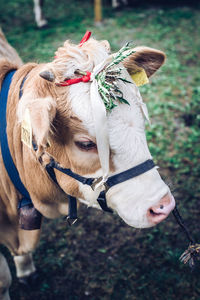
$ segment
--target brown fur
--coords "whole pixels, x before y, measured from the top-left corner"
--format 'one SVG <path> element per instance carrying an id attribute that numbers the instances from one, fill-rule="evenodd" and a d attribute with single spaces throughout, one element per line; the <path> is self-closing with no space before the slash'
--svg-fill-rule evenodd
<path id="1" fill-rule="evenodd" d="M 32 93 L 32 97 L 28 104 L 30 111 L 34 137 L 39 145 L 44 149 L 49 138 L 51 146 L 48 150 L 50 154 L 64 166 L 70 168 L 79 174 L 94 173 L 100 166 L 98 160 L 89 166 L 83 161 L 77 161 L 77 157 L 73 153 L 73 145 L 71 138 L 75 132 L 82 132 L 88 134 L 82 125 L 80 120 L 73 114 L 68 103 L 66 103 L 66 88 L 59 88 L 40 78 L 39 73 L 44 65 L 28 64 L 21 67 L 14 76 L 9 92 L 7 114 L 7 134 L 10 151 L 21 178 L 28 190 L 35 207 L 44 215 L 48 217 L 58 217 L 62 212 L 59 208 L 61 204 L 65 206 L 65 214 L 67 214 L 67 201 L 66 196 L 51 180 L 44 169 L 37 160 L 35 152 L 21 143 L 20 134 L 20 125 L 16 117 L 16 111 L 19 100 L 19 91 L 22 80 L 28 74 L 23 90 L 23 94 Z M 0 232 L 0 240 L 10 249 L 12 253 L 20 255 L 32 250 L 36 246 L 39 236 L 39 231 L 36 231 L 31 234 L 18 229 L 18 223 L 17 206 L 20 196 L 10 180 L 5 169 L 1 157 L 0 159 L 0 170 L 1 174 L 0 181 L 0 222 L 3 222 Z M 67 193 L 77 197 L 82 197 L 76 181 L 56 171 L 57 178 L 61 186 Z M 8 61 L 4 60 L 0 62 L 1 75 L 0 80 L 2 81 L 6 73 L 10 70 L 17 68 Z M 45 105 L 45 98 L 50 96 L 55 99 L 59 99 L 60 103 L 55 103 L 57 109 L 53 108 L 45 115 L 45 111 L 48 110 Z M 43 138 L 38 138 L 39 131 Z M 41 129 L 37 131 L 33 128 Z M 29 239 L 24 239 L 25 235 Z M 43 123 L 47 124 L 46 128 Z M 42 189 L 40 189 L 42 181 Z"/>
<path id="2" fill-rule="evenodd" d="M 143 68 L 145 71 L 148 77 L 151 77 L 162 65 L 165 61 L 166 57 L 164 53 L 161 51 L 147 47 L 138 47 L 133 50 L 137 51 L 124 60 L 123 64 L 127 69 L 130 74 L 134 74 L 138 69 Z"/>
<path id="3" fill-rule="evenodd" d="M 19 66 L 21 66 L 23 63 L 21 59 L 18 55 L 16 51 L 7 41 L 0 27 L 0 59 L 3 58 L 7 58 L 10 62 L 14 62 L 13 61 Z"/>

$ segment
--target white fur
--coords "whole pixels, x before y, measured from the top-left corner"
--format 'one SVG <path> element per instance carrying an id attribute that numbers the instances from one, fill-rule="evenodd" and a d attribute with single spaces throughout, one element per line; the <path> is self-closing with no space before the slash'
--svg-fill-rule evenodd
<path id="1" fill-rule="evenodd" d="M 18 278 L 23 277 L 24 277 L 28 276 L 36 271 L 36 269 L 33 260 L 31 252 L 26 254 L 18 256 L 14 256 L 14 261 L 16 269 L 16 273 Z"/>

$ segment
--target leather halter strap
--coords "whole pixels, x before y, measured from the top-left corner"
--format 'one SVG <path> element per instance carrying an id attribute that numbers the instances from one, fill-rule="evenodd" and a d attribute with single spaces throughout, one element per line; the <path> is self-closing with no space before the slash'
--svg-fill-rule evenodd
<path id="1" fill-rule="evenodd" d="M 107 181 L 105 182 L 106 190 L 106 191 L 110 188 L 118 184 L 138 176 L 150 170 L 155 167 L 153 160 L 149 159 L 144 162 L 138 165 L 127 170 L 112 176 L 108 177 Z M 61 167 L 59 163 L 57 162 L 52 158 L 51 157 L 50 163 L 46 165 L 46 169 L 49 174 L 52 169 L 56 169 L 65 174 L 75 179 L 83 184 L 84 184 L 88 185 L 92 187 L 95 182 L 96 181 L 97 181 L 102 177 L 96 178 L 89 178 L 85 177 L 73 172 L 71 169 Z M 50 176 L 51 178 L 53 177 L 52 172 Z M 56 181 L 55 177 L 53 180 Z"/>
<path id="2" fill-rule="evenodd" d="M 105 186 L 105 190 L 100 193 L 98 198 L 97 200 L 102 210 L 109 212 L 112 212 L 112 209 L 107 206 L 106 196 L 106 192 L 112 187 L 118 184 L 138 176 L 154 168 L 155 166 L 153 160 L 149 159 L 148 160 L 140 164 L 125 171 L 109 177 L 108 178 L 104 185 Z M 71 169 L 61 167 L 59 163 L 57 162 L 52 158 L 51 159 L 50 163 L 46 165 L 46 169 L 49 175 L 52 179 L 52 180 L 58 184 L 56 178 L 55 174 L 53 170 L 54 168 L 67 175 L 84 184 L 91 186 L 92 190 L 96 182 L 97 182 L 102 179 L 100 178 L 90 178 L 84 177 L 78 174 L 71 171 Z"/>
<path id="3" fill-rule="evenodd" d="M 109 188 L 110 188 L 115 185 L 130 179 L 138 176 L 150 170 L 155 167 L 154 161 L 150 159 L 136 166 L 118 174 L 112 176 L 107 179 L 106 183 L 106 187 Z"/>

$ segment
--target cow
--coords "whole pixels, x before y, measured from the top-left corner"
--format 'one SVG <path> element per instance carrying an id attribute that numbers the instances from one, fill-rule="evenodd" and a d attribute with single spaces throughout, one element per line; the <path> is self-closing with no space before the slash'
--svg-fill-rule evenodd
<path id="1" fill-rule="evenodd" d="M 10 251 L 14 259 L 17 276 L 21 283 L 36 275 L 36 269 L 31 255 L 39 241 L 41 229 L 37 221 L 44 217 L 53 219 L 63 215 L 68 215 L 68 208 L 72 209 L 73 202 L 69 202 L 76 198 L 87 205 L 114 211 L 129 225 L 136 228 L 145 228 L 154 226 L 165 219 L 174 208 L 175 202 L 169 188 L 161 178 L 149 152 L 145 135 L 145 116 L 147 112 L 138 89 L 131 76 L 136 70 L 143 71 L 149 78 L 161 67 L 165 60 L 165 54 L 161 51 L 146 47 L 139 47 L 125 51 L 124 55 L 129 52 L 120 65 L 120 69 L 112 71 L 108 78 L 120 71 L 123 79 L 115 78 L 114 83 L 121 97 L 110 110 L 105 113 L 105 106 L 96 86 L 97 78 L 113 60 L 119 58 L 117 53 L 111 55 L 110 46 L 107 41 L 99 41 L 88 37 L 78 45 L 73 44 L 67 40 L 56 52 L 53 61 L 41 64 L 29 63 L 22 65 L 16 52 L 9 47 L 4 36 L 2 42 L 8 50 L 0 60 L 0 83 L 2 91 L 5 76 L 13 74 L 8 94 L 6 118 L 7 122 L 6 133 L 9 153 L 22 183 L 30 197 L 32 204 L 19 205 L 23 200 L 23 193 L 15 184 L 3 158 L 3 142 L 1 142 L 0 163 L 0 243 L 6 246 Z M 24 140 L 25 121 L 30 130 Z M 37 225 L 28 223 L 36 217 Z M 103 205 L 96 200 L 103 197 Z M 107 177 L 105 172 L 107 166 Z"/>

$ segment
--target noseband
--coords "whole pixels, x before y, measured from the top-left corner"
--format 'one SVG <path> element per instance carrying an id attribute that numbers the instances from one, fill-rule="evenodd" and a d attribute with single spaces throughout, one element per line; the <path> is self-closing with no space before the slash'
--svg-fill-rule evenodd
<path id="1" fill-rule="evenodd" d="M 144 162 L 138 165 L 127 170 L 109 177 L 107 179 L 103 184 L 104 188 L 104 190 L 100 192 L 99 196 L 98 196 L 97 200 L 100 206 L 104 211 L 112 213 L 112 209 L 107 206 L 106 195 L 106 194 L 110 188 L 116 185 L 121 183 L 138 176 L 154 168 L 155 166 L 153 160 L 149 159 Z M 94 178 L 90 178 L 84 177 L 76 173 L 75 173 L 70 169 L 61 167 L 59 163 L 57 162 L 52 158 L 51 157 L 50 162 L 50 163 L 45 166 L 46 170 L 53 181 L 58 185 L 59 185 L 57 181 L 54 169 L 56 169 L 65 174 L 73 178 L 82 184 L 90 186 L 93 190 L 95 190 L 95 186 L 99 183 L 98 182 L 102 181 L 102 177 Z M 70 201 L 76 202 L 76 198 L 69 196 L 73 198 L 74 199 Z M 72 214 L 74 215 L 73 211 Z"/>

